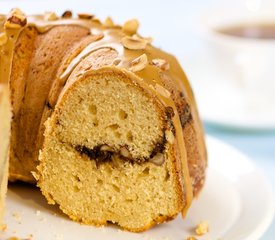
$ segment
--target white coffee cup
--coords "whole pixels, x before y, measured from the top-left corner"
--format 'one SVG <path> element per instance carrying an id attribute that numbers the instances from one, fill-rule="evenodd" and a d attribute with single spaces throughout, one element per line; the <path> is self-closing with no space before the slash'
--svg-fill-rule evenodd
<path id="1" fill-rule="evenodd" d="M 207 48 L 208 64 L 213 70 L 213 74 L 217 74 L 222 79 L 226 81 L 233 81 L 243 94 L 246 102 L 251 108 L 256 107 L 267 106 L 275 108 L 275 37 L 267 39 L 258 38 L 238 37 L 231 34 L 221 32 L 229 27 L 240 26 L 273 24 L 275 30 L 275 9 L 274 7 L 271 15 L 270 11 L 248 12 L 229 12 L 221 11 L 209 15 L 203 18 L 202 31 L 204 40 L 207 42 L 206 50 Z"/>

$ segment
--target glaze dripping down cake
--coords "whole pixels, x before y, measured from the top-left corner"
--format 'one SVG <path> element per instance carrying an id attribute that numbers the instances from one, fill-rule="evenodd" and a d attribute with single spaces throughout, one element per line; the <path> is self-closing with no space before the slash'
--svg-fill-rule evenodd
<path id="1" fill-rule="evenodd" d="M 143 231 L 154 225 L 175 218 L 181 211 L 184 216 L 192 201 L 193 196 L 197 196 L 204 183 L 207 159 L 203 132 L 192 91 L 185 75 L 175 57 L 152 46 L 152 39 L 143 37 L 137 34 L 138 20 L 129 20 L 123 26 L 115 25 L 109 17 L 103 24 L 91 14 L 79 14 L 77 18 L 73 18 L 71 12 L 65 12 L 60 18 L 54 13 L 26 17 L 19 9 L 13 9 L 9 16 L 3 16 L 7 38 L 12 40 L 10 46 L 3 44 L 13 51 L 6 64 L 11 66 L 10 85 L 13 112 L 10 159 L 10 181 L 21 180 L 37 184 L 50 204 L 57 204 L 63 212 L 75 221 L 100 226 L 112 222 L 127 230 L 137 232 Z"/>

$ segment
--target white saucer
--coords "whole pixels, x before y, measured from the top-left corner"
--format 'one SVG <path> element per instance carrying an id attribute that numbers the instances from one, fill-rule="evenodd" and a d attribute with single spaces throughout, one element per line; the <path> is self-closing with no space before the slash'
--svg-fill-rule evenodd
<path id="1" fill-rule="evenodd" d="M 255 96 L 251 93 L 243 86 L 235 80 L 220 74 L 218 70 L 215 72 L 210 64 L 203 64 L 198 62 L 190 64 L 190 73 L 188 74 L 194 89 L 196 100 L 198 104 L 200 114 L 203 120 L 210 123 L 232 128 L 248 130 L 275 130 L 275 95 L 269 100 Z"/>
<path id="2" fill-rule="evenodd" d="M 109 240 L 114 239 L 127 240 L 131 239 L 158 240 L 173 240 L 184 239 L 190 235 L 194 235 L 194 226 L 202 220 L 208 220 L 210 227 L 210 232 L 204 236 L 199 238 L 201 240 L 205 239 L 242 240 L 249 240 L 258 239 L 265 231 L 273 218 L 274 212 L 274 198 L 271 186 L 266 179 L 245 156 L 221 142 L 212 138 L 208 138 L 209 164 L 208 174 L 206 184 L 198 200 L 195 200 L 190 210 L 186 219 L 182 220 L 180 216 L 176 219 L 168 223 L 163 224 L 143 233 L 138 234 L 123 232 L 114 227 L 110 227 L 98 228 L 90 226 L 85 226 L 71 221 L 59 211 L 57 207 L 47 205 L 39 190 L 27 185 L 11 185 L 8 192 L 6 222 L 8 227 L 1 238 L 3 239 L 14 236 L 25 238 L 32 234 L 34 240 L 79 240 L 96 239 Z"/>

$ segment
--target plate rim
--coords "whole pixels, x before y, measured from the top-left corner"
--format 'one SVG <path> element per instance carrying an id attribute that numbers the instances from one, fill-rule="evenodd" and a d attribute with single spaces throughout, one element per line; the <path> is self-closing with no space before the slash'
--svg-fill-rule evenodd
<path id="1" fill-rule="evenodd" d="M 264 183 L 265 188 L 269 191 L 266 192 L 269 194 L 268 200 L 269 198 L 269 206 L 268 211 L 266 211 L 256 228 L 251 229 L 249 235 L 245 236 L 242 240 L 247 240 L 258 239 L 263 236 L 266 231 L 270 225 L 274 217 L 275 209 L 274 199 L 275 201 L 274 194 L 271 184 L 262 172 L 252 161 L 252 160 L 240 151 L 234 147 L 229 144 L 222 141 L 213 136 L 206 135 L 206 142 L 209 150 L 214 148 L 213 146 L 222 148 L 222 149 L 226 148 L 233 155 L 237 154 L 245 164 L 250 166 L 253 174 L 257 174 L 257 175 L 261 180 L 260 184 Z M 238 222 L 234 222 L 232 226 L 220 237 L 223 239 L 228 239 L 228 235 L 231 231 L 232 228 L 234 233 L 235 226 L 236 226 Z M 218 170 L 210 165 L 209 169 L 216 171 Z M 217 172 L 222 175 L 226 178 L 223 172 Z M 145 239 L 143 235 L 140 235 L 140 239 Z M 163 239 L 160 234 L 157 238 Z M 233 180 L 229 179 L 229 181 L 233 184 Z M 207 240 L 209 236 L 205 236 Z M 208 146 L 212 145 L 212 147 Z M 239 193 L 238 189 L 237 190 Z"/>
<path id="2" fill-rule="evenodd" d="M 263 236 L 270 226 L 275 218 L 275 194 L 271 183 L 268 179 L 264 174 L 262 170 L 258 168 L 250 158 L 240 150 L 229 144 L 224 142 L 221 140 L 215 137 L 211 136 L 207 134 L 206 137 L 206 142 L 208 147 L 209 143 L 209 142 L 213 142 L 212 144 L 216 143 L 228 149 L 231 153 L 239 155 L 239 156 L 243 162 L 245 162 L 251 166 L 253 170 L 253 174 L 257 174 L 257 178 L 261 179 L 261 184 L 264 184 L 264 187 L 266 191 L 266 194 L 268 194 L 268 198 L 266 199 L 269 199 L 268 204 L 269 205 L 265 213 L 265 214 L 257 226 L 257 227 L 252 230 L 249 235 L 244 238 L 241 239 L 244 240 L 251 240 L 255 239 L 256 240 Z M 222 236 L 222 239 L 227 237 L 225 233 L 225 236 Z"/>

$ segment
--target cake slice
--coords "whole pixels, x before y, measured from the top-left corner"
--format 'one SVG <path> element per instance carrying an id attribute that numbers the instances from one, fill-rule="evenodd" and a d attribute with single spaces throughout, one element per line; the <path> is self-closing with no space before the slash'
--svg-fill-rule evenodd
<path id="1" fill-rule="evenodd" d="M 186 206 L 186 198 L 181 178 L 182 174 L 181 165 L 178 158 L 177 141 L 174 136 L 172 124 L 171 113 L 147 90 L 138 85 L 138 78 L 131 73 L 120 69 L 106 67 L 96 71 L 90 71 L 69 86 L 61 97 L 52 116 L 46 123 L 45 141 L 40 157 L 41 163 L 38 168 L 38 184 L 49 203 L 59 205 L 61 209 L 73 219 L 87 224 L 104 225 L 108 222 L 116 223 L 125 229 L 136 232 L 143 231 L 156 224 L 173 218 Z"/>
<path id="2" fill-rule="evenodd" d="M 7 188 L 8 178 L 8 153 L 9 149 L 10 127 L 10 105 L 9 101 L 8 89 L 7 85 L 1 84 L 0 82 L 0 138 L 0 232 L 3 225 L 3 220 L 5 205 L 5 200 Z"/>

